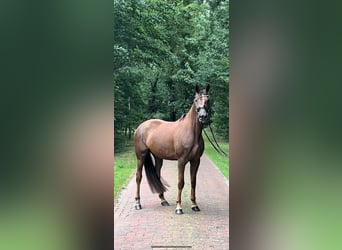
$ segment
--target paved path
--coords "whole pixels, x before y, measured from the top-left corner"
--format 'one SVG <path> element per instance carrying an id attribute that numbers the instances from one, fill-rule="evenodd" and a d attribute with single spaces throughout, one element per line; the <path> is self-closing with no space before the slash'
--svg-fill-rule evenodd
<path id="1" fill-rule="evenodd" d="M 145 172 L 143 170 L 143 178 L 141 186 L 141 200 L 142 210 L 134 210 L 135 184 L 135 178 L 132 178 L 126 188 L 122 191 L 114 208 L 114 249 L 140 249 L 144 250 L 151 249 L 219 249 L 217 250 L 229 249 L 229 241 L 228 237 L 229 231 L 229 212 L 228 182 L 210 160 L 203 154 L 197 177 L 197 203 L 201 211 L 196 213 L 191 210 L 190 191 L 190 167 L 188 164 L 185 169 L 185 184 L 182 195 L 182 204 L 184 215 L 175 215 L 175 204 L 177 189 L 177 161 L 164 161 L 161 174 L 170 186 L 165 194 L 170 206 L 166 207 L 161 206 L 158 195 L 151 192 L 146 181 Z"/>

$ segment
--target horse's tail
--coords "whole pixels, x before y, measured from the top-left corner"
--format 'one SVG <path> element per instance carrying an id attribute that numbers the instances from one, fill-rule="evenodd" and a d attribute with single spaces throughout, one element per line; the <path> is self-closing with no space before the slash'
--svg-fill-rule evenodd
<path id="1" fill-rule="evenodd" d="M 151 155 L 150 152 L 148 152 L 145 158 L 144 164 L 145 166 L 145 171 L 148 182 L 152 192 L 155 193 L 162 193 L 166 191 L 167 191 L 167 189 L 161 181 L 160 177 L 158 177 L 156 169 L 152 161 Z"/>

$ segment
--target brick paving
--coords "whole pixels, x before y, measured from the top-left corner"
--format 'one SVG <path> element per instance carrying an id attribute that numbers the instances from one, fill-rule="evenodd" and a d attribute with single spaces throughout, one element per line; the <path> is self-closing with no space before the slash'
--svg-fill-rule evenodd
<path id="1" fill-rule="evenodd" d="M 195 212 L 191 210 L 190 191 L 190 168 L 189 163 L 185 169 L 185 185 L 182 194 L 182 201 L 183 215 L 176 215 L 175 213 L 177 186 L 177 161 L 164 161 L 161 174 L 170 186 L 165 194 L 166 199 L 170 205 L 169 207 L 164 207 L 160 205 L 160 201 L 157 194 L 152 193 L 146 181 L 145 173 L 143 170 L 143 179 L 141 185 L 141 200 L 142 210 L 134 210 L 136 185 L 134 176 L 120 194 L 118 200 L 114 205 L 114 249 L 140 249 L 144 250 L 151 249 L 206 249 L 219 249 L 217 250 L 229 249 L 229 190 L 229 185 L 227 180 L 207 157 L 203 154 L 197 177 L 197 186 L 196 190 L 197 198 L 197 203 L 201 211 Z"/>

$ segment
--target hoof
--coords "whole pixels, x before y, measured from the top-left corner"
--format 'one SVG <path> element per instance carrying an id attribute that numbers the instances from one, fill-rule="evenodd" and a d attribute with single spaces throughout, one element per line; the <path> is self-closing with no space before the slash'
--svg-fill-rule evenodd
<path id="1" fill-rule="evenodd" d="M 175 213 L 179 215 L 183 214 L 183 213 L 182 209 L 177 209 L 176 208 Z"/>
<path id="2" fill-rule="evenodd" d="M 135 204 L 135 209 L 137 210 L 141 210 L 142 208 L 140 204 Z"/>
<path id="3" fill-rule="evenodd" d="M 200 211 L 199 207 L 198 206 L 194 206 L 193 208 L 192 206 L 192 210 L 196 212 Z"/>
<path id="4" fill-rule="evenodd" d="M 161 202 L 161 205 L 164 206 L 169 206 L 169 203 L 165 200 Z"/>

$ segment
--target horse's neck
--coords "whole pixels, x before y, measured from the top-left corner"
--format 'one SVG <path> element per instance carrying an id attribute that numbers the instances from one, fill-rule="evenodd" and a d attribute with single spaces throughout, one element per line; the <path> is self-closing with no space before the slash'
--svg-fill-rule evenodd
<path id="1" fill-rule="evenodd" d="M 193 104 L 190 109 L 185 118 L 187 118 L 187 122 L 189 126 L 190 126 L 192 131 L 194 131 L 195 135 L 198 136 L 201 134 L 202 128 L 202 127 L 199 121 L 198 121 L 196 109 L 194 104 Z"/>

